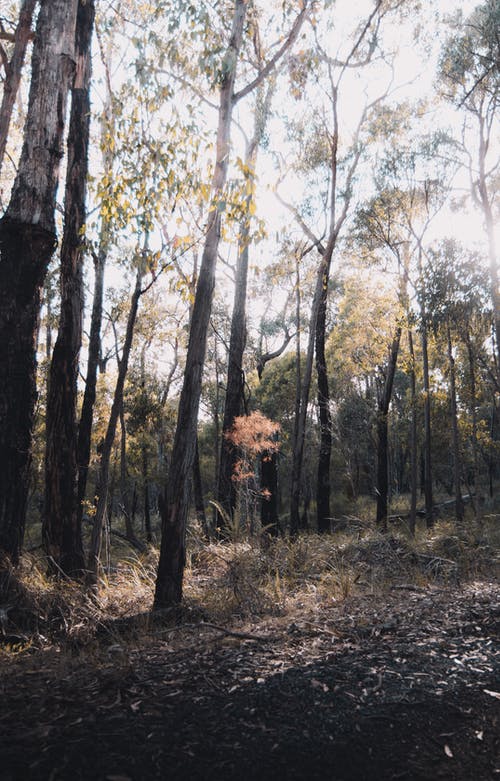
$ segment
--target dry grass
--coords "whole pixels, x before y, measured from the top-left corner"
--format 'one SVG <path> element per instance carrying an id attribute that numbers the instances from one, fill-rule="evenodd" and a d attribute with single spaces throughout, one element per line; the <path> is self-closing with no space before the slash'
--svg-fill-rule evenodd
<path id="1" fill-rule="evenodd" d="M 383 593 L 393 588 L 426 588 L 433 584 L 455 585 L 470 579 L 500 575 L 500 516 L 490 516 L 460 531 L 452 522 L 441 521 L 430 535 L 422 529 L 414 541 L 403 533 L 382 535 L 364 525 L 332 535 L 305 535 L 295 540 L 261 537 L 230 543 L 206 544 L 196 532 L 191 532 L 185 582 L 185 616 L 190 620 L 203 620 L 227 624 L 244 621 L 256 622 L 271 618 L 291 620 L 300 613 L 318 611 L 324 604 L 347 601 L 352 597 Z M 154 632 L 150 619 L 158 552 L 151 548 L 146 554 L 121 559 L 109 574 L 102 577 L 97 591 L 86 591 L 78 584 L 47 579 L 43 559 L 27 555 L 13 577 L 13 600 L 0 608 L 0 653 L 9 655 L 35 648 L 57 647 L 94 653 L 98 647 L 121 648 L 129 642 L 147 642 Z"/>

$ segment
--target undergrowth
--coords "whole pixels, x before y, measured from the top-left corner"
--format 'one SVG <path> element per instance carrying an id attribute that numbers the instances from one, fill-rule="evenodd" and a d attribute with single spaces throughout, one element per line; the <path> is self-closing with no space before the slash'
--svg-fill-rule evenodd
<path id="1" fill-rule="evenodd" d="M 204 621 L 228 624 L 260 621 L 270 617 L 292 619 L 298 612 L 319 610 L 323 605 L 386 592 L 396 588 L 426 589 L 435 586 L 457 586 L 471 580 L 499 576 L 500 516 L 486 516 L 477 523 L 461 528 L 448 521 L 440 521 L 431 532 L 420 528 L 414 540 L 402 530 L 383 535 L 360 522 L 334 535 L 304 535 L 294 540 L 263 535 L 230 543 L 206 543 L 194 528 L 190 533 L 182 620 L 188 622 Z M 43 558 L 30 555 L 24 556 L 20 566 L 12 575 L 12 600 L 0 607 L 0 654 L 9 656 L 34 649 L 57 647 L 74 653 L 98 653 L 101 647 L 120 649 L 128 643 L 144 643 L 156 638 L 155 625 L 149 612 L 152 604 L 158 553 L 154 547 L 143 554 L 134 554 L 117 562 L 110 573 L 101 575 L 98 590 L 88 591 L 78 584 L 46 578 Z"/>

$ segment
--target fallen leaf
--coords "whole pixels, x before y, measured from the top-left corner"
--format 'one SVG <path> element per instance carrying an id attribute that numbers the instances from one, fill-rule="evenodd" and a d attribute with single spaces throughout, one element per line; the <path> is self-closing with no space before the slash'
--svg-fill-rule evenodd
<path id="1" fill-rule="evenodd" d="M 483 692 L 497 699 L 500 699 L 500 693 L 484 689 Z"/>

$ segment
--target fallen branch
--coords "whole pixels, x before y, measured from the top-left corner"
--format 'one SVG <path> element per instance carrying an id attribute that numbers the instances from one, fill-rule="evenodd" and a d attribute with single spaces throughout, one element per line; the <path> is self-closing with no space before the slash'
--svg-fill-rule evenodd
<path id="1" fill-rule="evenodd" d="M 257 635 L 249 633 L 234 631 L 214 623 L 204 621 L 199 623 L 187 623 L 165 629 L 154 633 L 156 635 L 180 631 L 184 629 L 211 629 L 219 632 L 225 635 L 239 639 L 248 640 L 256 642 L 276 642 L 280 639 L 275 636 L 269 635 Z"/>

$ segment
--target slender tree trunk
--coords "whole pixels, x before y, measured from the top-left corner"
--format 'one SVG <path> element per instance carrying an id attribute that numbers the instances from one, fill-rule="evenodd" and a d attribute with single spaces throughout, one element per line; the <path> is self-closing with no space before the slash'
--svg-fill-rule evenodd
<path id="1" fill-rule="evenodd" d="M 428 354 L 427 320 L 424 314 L 422 317 L 422 349 L 423 371 L 424 409 L 424 492 L 426 524 L 428 529 L 432 528 L 434 524 L 433 503 L 432 476 L 432 461 L 431 450 L 432 446 L 431 429 L 431 409 L 430 386 Z"/>
<path id="2" fill-rule="evenodd" d="M 240 228 L 239 248 L 236 271 L 234 302 L 231 323 L 226 387 L 218 479 L 218 502 L 229 517 L 233 518 L 236 507 L 236 486 L 232 478 L 238 457 L 238 448 L 224 436 L 230 429 L 236 417 L 242 415 L 244 403 L 244 386 L 243 357 L 246 340 L 246 305 L 249 252 L 250 204 L 254 201 L 250 195 L 246 202 L 246 216 Z M 256 154 L 247 151 L 246 165 L 254 167 Z M 220 516 L 217 523 L 224 528 L 224 516 Z"/>
<path id="3" fill-rule="evenodd" d="M 39 320 L 41 290 L 56 243 L 55 226 L 55 198 L 63 149 L 63 138 L 67 99 L 74 67 L 74 42 L 77 0 L 46 0 L 41 3 L 32 60 L 32 77 L 22 153 L 8 208 L 0 221 L 0 464 L 0 558 L 5 554 L 17 563 L 23 540 L 28 491 L 32 435 L 36 394 L 36 344 Z"/>
<path id="4" fill-rule="evenodd" d="M 144 524 L 147 542 L 151 544 L 153 540 L 151 524 L 150 503 L 149 478 L 148 454 L 146 446 L 143 444 L 142 451 L 142 468 L 143 480 L 144 502 Z"/>
<path id="5" fill-rule="evenodd" d="M 244 215 L 240 224 L 234 298 L 230 335 L 225 402 L 223 421 L 223 431 L 218 479 L 218 502 L 229 516 L 233 518 L 236 505 L 236 495 L 235 484 L 232 478 L 238 457 L 238 450 L 224 435 L 232 426 L 235 418 L 243 413 L 244 405 L 244 385 L 243 358 L 246 341 L 246 304 L 251 220 L 255 204 L 255 186 L 254 181 L 259 145 L 263 136 L 270 110 L 270 105 L 273 88 L 271 83 L 264 101 L 260 104 L 258 94 L 255 114 L 253 136 L 247 144 L 245 159 L 247 190 Z"/>
<path id="6" fill-rule="evenodd" d="M 388 365 L 386 371 L 384 386 L 379 400 L 377 414 L 377 504 L 376 521 L 377 525 L 383 532 L 387 532 L 388 494 L 389 490 L 388 473 L 388 415 L 392 393 L 402 330 L 400 326 L 397 326 L 390 350 Z"/>
<path id="7" fill-rule="evenodd" d="M 462 462 L 460 452 L 460 440 L 458 426 L 457 397 L 456 392 L 456 373 L 452 342 L 450 323 L 446 322 L 448 362 L 450 377 L 450 404 L 452 431 L 453 459 L 453 468 L 455 499 L 455 511 L 457 523 L 461 524 L 464 519 L 464 507 L 461 489 L 461 484 Z"/>
<path id="8" fill-rule="evenodd" d="M 330 269 L 333 246 L 327 249 L 323 258 L 323 278 L 320 305 L 316 324 L 315 337 L 316 364 L 318 393 L 318 400 L 320 427 L 320 442 L 317 478 L 317 524 L 318 532 L 323 533 L 330 531 L 331 518 L 330 503 L 330 469 L 332 445 L 332 422 L 330 408 L 330 399 L 325 350 L 326 332 L 326 322 Z"/>
<path id="9" fill-rule="evenodd" d="M 410 515 L 409 520 L 410 532 L 414 537 L 416 528 L 417 500 L 418 467 L 417 454 L 417 417 L 416 392 L 415 356 L 412 331 L 408 329 L 408 339 L 410 358 L 410 402 L 411 406 L 410 417 L 410 490 L 411 494 L 410 503 Z"/>
<path id="10" fill-rule="evenodd" d="M 88 566 L 90 582 L 95 583 L 97 579 L 104 521 L 106 513 L 109 488 L 109 478 L 110 462 L 117 424 L 123 399 L 123 393 L 132 343 L 134 330 L 141 293 L 142 269 L 142 259 L 138 259 L 140 265 L 137 271 L 134 291 L 132 295 L 125 337 L 109 420 L 100 459 L 98 478 L 98 497 L 92 532 Z"/>
<path id="11" fill-rule="evenodd" d="M 216 161 L 212 189 L 215 204 L 208 216 L 208 225 L 193 309 L 189 341 L 170 470 L 164 497 L 161 503 L 162 535 L 154 605 L 156 609 L 167 608 L 181 603 L 183 576 L 185 561 L 185 539 L 188 503 L 188 486 L 195 455 L 197 422 L 203 369 L 215 279 L 215 271 L 220 237 L 221 213 L 218 202 L 226 182 L 230 142 L 231 119 L 234 101 L 234 85 L 247 8 L 246 0 L 236 0 L 234 11 L 230 43 L 225 57 L 220 92 Z"/>
<path id="12" fill-rule="evenodd" d="M 78 430 L 78 509 L 80 524 L 83 514 L 83 503 L 86 491 L 91 450 L 91 443 L 94 407 L 96 399 L 97 375 L 99 366 L 101 347 L 101 328 L 102 324 L 105 270 L 110 240 L 110 226 L 107 220 L 103 217 L 101 223 L 98 252 L 94 257 L 94 286 L 88 352 L 86 380 Z M 111 108 L 111 96 L 108 95 L 105 110 L 105 119 L 103 119 L 102 135 L 103 139 L 107 130 L 112 131 Z M 112 172 L 112 154 L 107 146 L 104 155 L 104 172 Z"/>
<path id="13" fill-rule="evenodd" d="M 324 280 L 324 267 L 322 258 L 318 268 L 315 291 L 312 304 L 307 351 L 305 364 L 303 369 L 301 386 L 298 405 L 299 411 L 295 421 L 291 483 L 290 520 L 290 531 L 292 535 L 296 535 L 300 527 L 300 501 L 303 465 L 307 412 L 312 375 L 314 354 L 316 327 L 321 300 Z"/>
<path id="14" fill-rule="evenodd" d="M 94 20 L 94 2 L 80 0 L 77 18 L 75 51 L 77 64 L 73 88 L 68 143 L 68 160 L 66 180 L 64 230 L 61 253 L 60 281 L 61 287 L 61 310 L 58 334 L 53 352 L 49 376 L 46 421 L 45 498 L 42 532 L 49 565 L 55 574 L 62 573 L 71 576 L 80 576 L 85 566 L 80 519 L 78 510 L 77 399 L 77 386 L 80 350 L 82 338 L 83 288 L 81 235 L 86 219 L 86 186 L 88 167 L 90 112 L 91 44 Z"/>
<path id="15" fill-rule="evenodd" d="M 14 47 L 11 59 L 7 65 L 5 79 L 3 83 L 3 93 L 0 108 L 0 173 L 2 168 L 9 132 L 11 120 L 21 78 L 27 47 L 32 35 L 31 28 L 35 6 L 38 0 L 22 0 L 18 24 L 14 36 Z"/>

